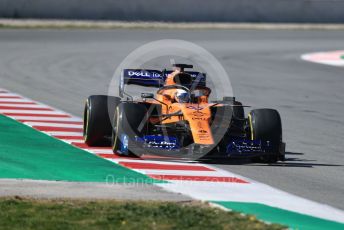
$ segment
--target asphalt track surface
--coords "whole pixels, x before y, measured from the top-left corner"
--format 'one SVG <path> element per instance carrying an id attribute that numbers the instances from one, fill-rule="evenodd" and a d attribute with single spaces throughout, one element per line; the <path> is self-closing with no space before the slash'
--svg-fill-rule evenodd
<path id="1" fill-rule="evenodd" d="M 343 151 L 344 123 L 343 119 L 344 107 L 344 89 L 343 68 L 305 62 L 300 59 L 300 54 L 312 52 L 343 49 L 344 41 L 344 31 L 287 31 L 196 30 L 190 31 L 182 30 L 18 30 L 0 30 L 0 87 L 5 88 L 82 117 L 84 102 L 89 94 L 106 94 L 113 72 L 120 62 L 134 49 L 148 42 L 161 39 L 181 39 L 193 42 L 207 49 L 219 60 L 229 74 L 236 97 L 245 104 L 251 105 L 255 108 L 268 107 L 278 109 L 281 113 L 284 131 L 284 139 L 287 143 L 286 162 L 273 165 L 257 164 L 243 161 L 217 162 L 216 166 L 270 185 L 296 195 L 344 209 L 344 166 Z"/>

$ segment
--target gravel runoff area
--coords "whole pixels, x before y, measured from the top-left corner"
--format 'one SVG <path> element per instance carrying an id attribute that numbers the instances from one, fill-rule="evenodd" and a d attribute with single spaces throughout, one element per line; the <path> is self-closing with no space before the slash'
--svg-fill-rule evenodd
<path id="1" fill-rule="evenodd" d="M 16 196 L 38 198 L 59 198 L 104 199 L 127 200 L 140 200 L 147 201 L 145 200 L 160 201 L 191 201 L 192 198 L 179 194 L 165 191 L 160 187 L 149 184 L 123 184 L 107 183 L 73 182 L 51 181 L 19 179 L 0 179 L 0 197 Z"/>

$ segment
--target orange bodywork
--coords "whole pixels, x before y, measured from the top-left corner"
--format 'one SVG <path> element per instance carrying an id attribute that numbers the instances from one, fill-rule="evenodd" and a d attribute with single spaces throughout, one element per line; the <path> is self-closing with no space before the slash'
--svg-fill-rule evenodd
<path id="1" fill-rule="evenodd" d="M 160 100 L 162 107 L 161 113 L 166 115 L 181 112 L 180 115 L 167 116 L 159 122 L 163 124 L 173 123 L 180 121 L 187 120 L 190 126 L 194 141 L 196 144 L 210 145 L 214 144 L 212 133 L 210 127 L 211 116 L 211 112 L 210 107 L 216 105 L 213 103 L 208 103 L 208 98 L 210 93 L 210 89 L 205 88 L 199 89 L 197 87 L 193 90 L 205 90 L 204 95 L 197 98 L 197 103 L 179 103 L 175 101 L 175 95 L 178 89 L 164 89 L 159 91 L 156 96 L 157 101 L 145 101 L 147 102 L 156 104 Z M 174 76 L 181 71 L 177 70 L 168 75 L 165 81 L 165 85 L 172 85 L 176 84 L 173 80 Z"/>

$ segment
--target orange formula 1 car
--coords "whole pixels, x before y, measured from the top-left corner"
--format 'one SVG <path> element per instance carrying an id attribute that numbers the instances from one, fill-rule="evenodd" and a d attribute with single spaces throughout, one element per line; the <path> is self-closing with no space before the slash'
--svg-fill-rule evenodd
<path id="1" fill-rule="evenodd" d="M 92 95 L 87 100 L 84 112 L 84 134 L 85 142 L 90 146 L 101 146 L 112 145 L 115 154 L 126 155 L 154 155 L 184 158 L 239 157 L 250 157 L 268 162 L 275 162 L 279 160 L 284 160 L 284 153 L 285 145 L 282 141 L 282 128 L 280 114 L 274 109 L 257 109 L 250 111 L 247 118 L 245 117 L 244 106 L 233 97 L 224 97 L 223 100 L 209 102 L 209 96 L 212 90 L 206 86 L 206 74 L 194 71 L 185 71 L 186 68 L 192 68 L 192 65 L 180 64 L 174 64 L 175 71 L 162 70 L 132 69 L 124 69 L 120 78 L 119 91 L 119 97 L 100 95 Z M 155 93 L 146 92 L 141 94 L 140 98 L 136 99 L 124 90 L 126 85 L 133 85 L 158 88 Z"/>

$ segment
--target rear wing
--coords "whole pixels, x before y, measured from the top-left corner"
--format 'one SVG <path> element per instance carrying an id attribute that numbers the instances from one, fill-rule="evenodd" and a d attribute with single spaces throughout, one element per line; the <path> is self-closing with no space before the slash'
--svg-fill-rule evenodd
<path id="1" fill-rule="evenodd" d="M 158 87 L 163 85 L 164 83 L 164 78 L 162 72 L 157 70 L 141 69 L 124 69 L 122 73 L 123 80 L 123 84 L 134 84 L 138 85 L 149 86 Z"/>
<path id="2" fill-rule="evenodd" d="M 174 71 L 170 70 L 163 70 L 163 71 L 148 69 L 124 69 L 121 75 L 119 87 L 119 94 L 122 98 L 125 93 L 124 90 L 124 86 L 132 84 L 134 85 L 138 85 L 150 87 L 156 87 L 158 88 L 163 86 L 168 75 Z M 193 80 L 192 87 L 199 86 L 206 86 L 206 74 L 194 71 L 184 71 L 192 76 Z"/>

